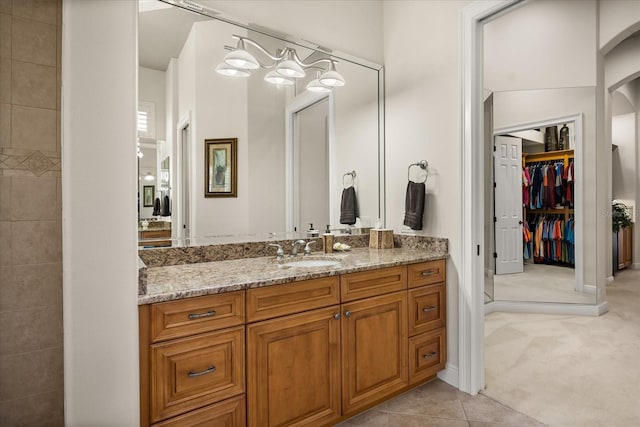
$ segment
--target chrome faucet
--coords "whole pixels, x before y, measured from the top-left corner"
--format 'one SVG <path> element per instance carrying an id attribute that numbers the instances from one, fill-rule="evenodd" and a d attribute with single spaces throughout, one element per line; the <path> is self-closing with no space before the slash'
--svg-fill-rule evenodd
<path id="1" fill-rule="evenodd" d="M 300 247 L 306 244 L 307 243 L 303 240 L 301 239 L 294 242 L 291 251 L 291 256 L 296 256 L 298 252 L 299 247 Z"/>
<path id="2" fill-rule="evenodd" d="M 277 244 L 269 244 L 269 246 L 278 248 L 277 249 L 276 254 L 276 259 L 279 261 L 283 259 L 284 257 L 284 251 L 281 245 Z"/>

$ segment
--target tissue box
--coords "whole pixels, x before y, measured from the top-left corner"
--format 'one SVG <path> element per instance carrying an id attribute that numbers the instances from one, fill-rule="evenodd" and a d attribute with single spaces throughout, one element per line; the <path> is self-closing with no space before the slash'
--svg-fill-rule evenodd
<path id="1" fill-rule="evenodd" d="M 390 249 L 394 248 L 393 230 L 389 229 L 370 229 L 370 238 L 369 247 L 373 249 Z"/>

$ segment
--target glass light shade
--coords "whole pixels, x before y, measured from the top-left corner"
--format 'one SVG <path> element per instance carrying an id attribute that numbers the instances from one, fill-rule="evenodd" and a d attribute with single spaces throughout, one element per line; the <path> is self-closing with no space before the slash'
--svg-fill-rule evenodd
<path id="1" fill-rule="evenodd" d="M 153 181 L 155 179 L 153 175 L 149 172 L 148 172 L 146 176 L 145 174 L 144 180 L 147 181 Z"/>
<path id="2" fill-rule="evenodd" d="M 255 57 L 244 49 L 237 49 L 230 52 L 225 56 L 224 61 L 227 64 L 232 66 L 236 68 L 245 69 L 259 69 L 259 64 Z"/>
<path id="3" fill-rule="evenodd" d="M 220 63 L 215 69 L 216 72 L 223 75 L 233 77 L 246 77 L 250 76 L 250 72 L 244 69 L 239 69 L 225 63 Z"/>
<path id="4" fill-rule="evenodd" d="M 344 78 L 335 70 L 330 70 L 321 75 L 319 79 L 320 83 L 326 86 L 333 87 L 344 86 L 345 82 Z"/>
<path id="5" fill-rule="evenodd" d="M 317 92 L 324 93 L 331 92 L 331 88 L 320 83 L 319 79 L 314 79 L 307 84 L 306 89 L 312 92 Z"/>
<path id="6" fill-rule="evenodd" d="M 279 74 L 273 70 L 265 75 L 264 80 L 272 84 L 285 86 L 289 86 L 294 84 L 294 80 L 288 77 Z"/>
<path id="7" fill-rule="evenodd" d="M 300 65 L 293 60 L 289 59 L 278 64 L 275 71 L 279 74 L 287 77 L 300 78 L 305 76 L 305 72 Z"/>

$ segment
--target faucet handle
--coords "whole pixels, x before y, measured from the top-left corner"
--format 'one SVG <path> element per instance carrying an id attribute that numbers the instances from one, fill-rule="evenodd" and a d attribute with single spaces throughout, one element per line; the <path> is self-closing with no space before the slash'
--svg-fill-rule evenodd
<path id="1" fill-rule="evenodd" d="M 284 257 L 284 251 L 281 245 L 279 244 L 269 244 L 269 246 L 273 247 L 277 247 L 276 255 L 276 259 L 279 260 L 283 259 Z"/>
<path id="2" fill-rule="evenodd" d="M 310 240 L 312 241 L 307 242 L 304 249 L 304 254 L 307 255 L 311 254 L 312 250 L 311 250 L 310 246 L 316 243 L 318 241 L 314 240 Z"/>

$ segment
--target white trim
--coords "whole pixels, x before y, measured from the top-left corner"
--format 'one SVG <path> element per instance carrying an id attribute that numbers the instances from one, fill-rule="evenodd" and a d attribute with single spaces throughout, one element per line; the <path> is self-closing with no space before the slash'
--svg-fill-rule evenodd
<path id="1" fill-rule="evenodd" d="M 294 226 L 299 226 L 299 207 L 294 196 L 298 193 L 299 174 L 297 157 L 299 152 L 295 138 L 295 114 L 325 99 L 329 100 L 328 127 L 329 184 L 329 206 L 330 218 L 337 218 L 336 191 L 336 154 L 334 130 L 335 122 L 334 116 L 335 112 L 333 92 L 326 93 L 306 91 L 296 97 L 286 106 L 285 115 L 285 219 L 285 231 L 294 231 Z"/>
<path id="2" fill-rule="evenodd" d="M 606 278 L 606 286 L 608 286 L 614 283 L 614 276 L 610 276 Z"/>
<path id="3" fill-rule="evenodd" d="M 455 387 L 457 387 L 459 380 L 459 373 L 458 368 L 447 363 L 446 367 L 443 371 L 438 372 L 437 377 L 446 383 Z"/>
<path id="4" fill-rule="evenodd" d="M 583 293 L 588 294 L 596 295 L 597 293 L 597 287 L 594 285 L 587 285 L 581 284 L 582 290 Z"/>
<path id="5" fill-rule="evenodd" d="M 485 315 L 495 312 L 526 313 L 541 314 L 556 314 L 565 315 L 588 316 L 599 316 L 608 312 L 609 310 L 607 301 L 597 305 L 591 304 L 554 303 L 532 302 L 496 301 L 489 303 L 485 305 Z"/>
<path id="6" fill-rule="evenodd" d="M 461 125 L 460 168 L 462 172 L 461 211 L 461 246 L 460 284 L 458 305 L 459 313 L 459 378 L 458 389 L 474 395 L 484 387 L 484 289 L 484 249 L 480 246 L 484 241 L 484 212 L 483 207 L 484 201 L 482 145 L 477 142 L 483 140 L 483 109 L 481 105 L 483 98 L 482 31 L 483 21 L 515 4 L 517 0 L 502 1 L 489 0 L 473 2 L 461 10 L 461 39 L 462 45 L 460 50 L 461 78 Z"/>
<path id="7" fill-rule="evenodd" d="M 174 152 L 176 160 L 176 179 L 175 179 L 177 191 L 173 192 L 173 203 L 174 209 L 178 207 L 174 223 L 174 217 L 172 214 L 172 229 L 176 229 L 176 237 L 180 245 L 188 245 L 188 242 L 185 238 L 183 225 L 185 224 L 183 216 L 184 212 L 183 205 L 184 192 L 182 179 L 185 173 L 183 170 L 184 165 L 183 152 L 183 145 L 185 142 L 182 138 L 183 129 L 188 128 L 189 141 L 186 141 L 191 172 L 189 179 L 189 188 L 188 201 L 190 205 L 188 209 L 189 215 L 189 237 L 193 237 L 195 225 L 194 202 L 195 198 L 194 187 L 195 164 L 194 141 L 195 137 L 192 111 L 188 110 L 185 114 L 180 117 L 176 127 L 176 144 L 174 144 Z"/>
<path id="8" fill-rule="evenodd" d="M 631 269 L 636 270 L 640 270 L 640 263 L 635 263 L 631 265 Z"/>

